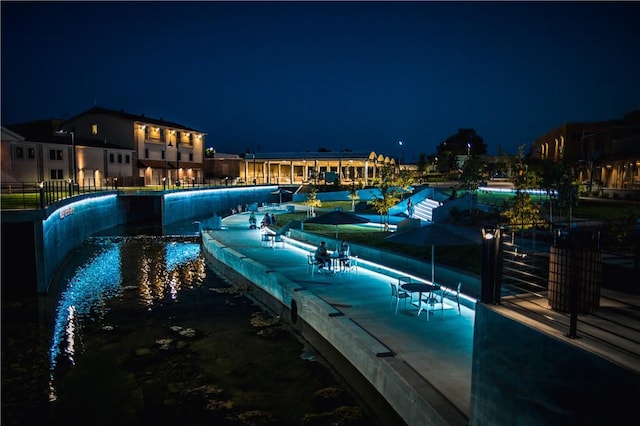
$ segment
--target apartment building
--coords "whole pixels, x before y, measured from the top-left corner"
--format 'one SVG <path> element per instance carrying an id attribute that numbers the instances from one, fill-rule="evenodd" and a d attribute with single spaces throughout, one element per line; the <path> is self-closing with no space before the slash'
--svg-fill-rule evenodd
<path id="1" fill-rule="evenodd" d="M 205 133 L 181 124 L 154 118 L 98 107 L 94 107 L 67 120 L 53 119 L 8 125 L 2 129 L 2 182 L 72 181 L 81 186 L 102 186 L 113 185 L 116 180 L 123 186 L 161 185 L 166 182 L 172 185 L 202 183 L 205 141 Z"/>

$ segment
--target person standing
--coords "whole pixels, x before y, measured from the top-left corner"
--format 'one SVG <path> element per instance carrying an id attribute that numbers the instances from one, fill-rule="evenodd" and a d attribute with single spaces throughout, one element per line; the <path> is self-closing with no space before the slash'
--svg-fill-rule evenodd
<path id="1" fill-rule="evenodd" d="M 407 207 L 408 217 L 411 218 L 413 217 L 414 211 L 414 206 L 412 202 L 411 198 L 408 199 Z"/>

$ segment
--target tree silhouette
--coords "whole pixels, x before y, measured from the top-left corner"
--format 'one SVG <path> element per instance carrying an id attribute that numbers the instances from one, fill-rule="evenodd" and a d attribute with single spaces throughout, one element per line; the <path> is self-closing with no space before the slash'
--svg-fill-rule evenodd
<path id="1" fill-rule="evenodd" d="M 487 147 L 482 137 L 478 135 L 474 129 L 460 128 L 457 133 L 449 137 L 444 141 L 438 145 L 437 150 L 438 155 L 441 156 L 443 152 L 450 152 L 454 155 L 467 155 L 467 153 L 474 155 L 482 155 L 487 153 Z"/>

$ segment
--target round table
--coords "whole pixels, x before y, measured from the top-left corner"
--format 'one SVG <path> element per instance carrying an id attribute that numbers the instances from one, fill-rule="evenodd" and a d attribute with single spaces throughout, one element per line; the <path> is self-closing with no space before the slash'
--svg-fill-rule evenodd
<path id="1" fill-rule="evenodd" d="M 440 290 L 440 286 L 436 284 L 424 283 L 407 283 L 401 285 L 401 288 L 409 292 L 414 293 L 419 293 L 418 304 L 418 317 L 423 310 L 422 303 L 422 294 L 427 293 L 431 294 L 432 292 Z M 428 311 L 427 313 L 427 319 L 428 317 Z M 430 297 L 426 298 L 429 299 Z"/>

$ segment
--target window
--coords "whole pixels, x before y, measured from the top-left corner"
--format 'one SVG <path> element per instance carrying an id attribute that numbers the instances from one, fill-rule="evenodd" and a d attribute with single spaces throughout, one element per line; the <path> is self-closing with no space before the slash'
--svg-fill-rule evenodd
<path id="1" fill-rule="evenodd" d="M 63 170 L 61 169 L 51 169 L 50 172 L 50 179 L 54 180 L 59 179 L 57 180 L 63 179 Z"/>
<path id="2" fill-rule="evenodd" d="M 148 160 L 149 156 L 149 150 L 147 149 L 145 149 L 144 154 L 145 158 L 147 158 Z"/>
<path id="3" fill-rule="evenodd" d="M 144 127 L 145 136 L 145 140 L 149 140 L 150 136 L 150 128 L 147 126 Z"/>
<path id="4" fill-rule="evenodd" d="M 166 129 L 162 128 L 160 130 L 160 140 L 164 142 L 165 140 L 166 142 L 165 135 L 165 130 Z"/>
<path id="5" fill-rule="evenodd" d="M 115 158 L 113 153 L 110 153 L 109 156 L 109 161 L 110 163 L 114 163 L 115 162 Z"/>
<path id="6" fill-rule="evenodd" d="M 62 160 L 63 158 L 62 154 L 62 150 L 57 150 L 51 149 L 49 155 L 49 159 L 52 160 Z"/>
<path id="7" fill-rule="evenodd" d="M 31 159 L 35 159 L 35 148 L 28 148 L 28 158 Z"/>
<path id="8" fill-rule="evenodd" d="M 24 151 L 23 147 L 16 147 L 15 152 L 15 154 L 16 158 L 21 159 L 25 158 L 24 157 Z"/>
<path id="9" fill-rule="evenodd" d="M 161 159 L 163 159 L 164 161 L 165 157 L 165 150 L 162 150 L 161 153 Z"/>
<path id="10" fill-rule="evenodd" d="M 180 152 L 178 152 L 177 155 L 177 159 L 179 162 L 182 158 L 180 157 L 182 157 Z"/>
<path id="11" fill-rule="evenodd" d="M 128 164 L 130 163 L 130 155 L 126 154 L 128 155 L 125 155 L 125 163 Z"/>
<path id="12" fill-rule="evenodd" d="M 191 161 L 192 163 L 193 159 L 193 153 L 189 153 L 189 161 Z"/>
<path id="13" fill-rule="evenodd" d="M 118 154 L 118 163 L 120 163 L 121 165 L 122 161 L 122 154 Z"/>
<path id="14" fill-rule="evenodd" d="M 91 127 L 91 134 L 93 135 L 97 135 L 98 133 L 98 125 L 96 124 L 92 124 Z"/>

